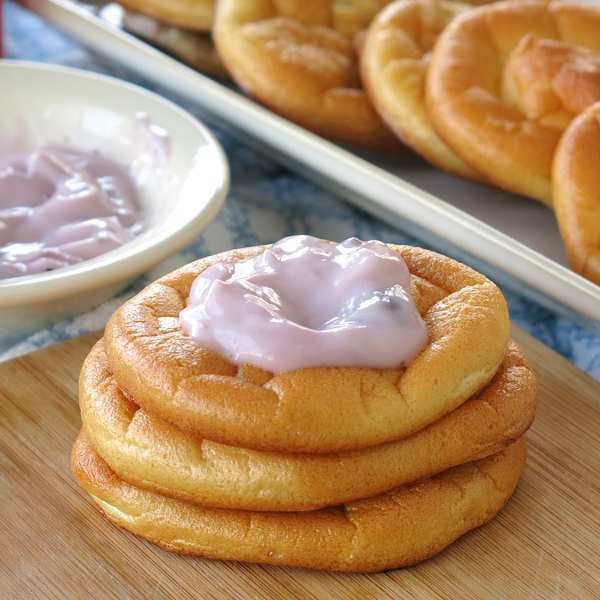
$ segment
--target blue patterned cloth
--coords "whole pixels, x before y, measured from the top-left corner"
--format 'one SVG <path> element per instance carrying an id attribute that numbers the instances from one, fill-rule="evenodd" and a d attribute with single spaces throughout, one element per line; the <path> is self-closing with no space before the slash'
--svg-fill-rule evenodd
<path id="1" fill-rule="evenodd" d="M 273 241 L 290 234 L 305 233 L 336 240 L 354 236 L 364 239 L 380 239 L 391 242 L 419 244 L 419 240 L 413 239 L 380 221 L 354 208 L 339 198 L 272 161 L 262 157 L 239 141 L 213 127 L 231 162 L 232 186 L 226 206 L 218 217 L 199 238 L 185 249 L 131 284 L 123 294 L 89 313 L 28 336 L 7 339 L 0 334 L 0 361 L 101 328 L 115 308 L 149 281 L 179 265 L 199 257 L 227 249 Z M 201 114 L 199 109 L 146 82 L 117 64 L 109 63 L 58 32 L 11 1 L 5 5 L 5 50 L 8 57 L 67 65 L 110 74 L 151 88 L 174 100 L 195 114 Z M 504 290 L 508 298 L 512 318 L 515 322 L 584 370 L 600 380 L 600 330 L 580 325 L 568 318 L 554 313 L 512 291 L 519 285 L 509 281 Z M 435 249 L 463 258 L 451 249 L 441 245 Z M 474 267 L 486 271 L 485 265 L 470 262 Z"/>

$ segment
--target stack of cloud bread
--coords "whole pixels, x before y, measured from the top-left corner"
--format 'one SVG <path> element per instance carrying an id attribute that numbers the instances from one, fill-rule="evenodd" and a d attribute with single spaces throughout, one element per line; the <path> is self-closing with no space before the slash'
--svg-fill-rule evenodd
<path id="1" fill-rule="evenodd" d="M 80 404 L 83 428 L 73 450 L 72 465 L 78 481 L 112 522 L 169 550 L 206 557 L 344 571 L 376 571 L 413 564 L 438 553 L 457 538 L 492 519 L 510 498 L 525 467 L 526 445 L 523 436 L 535 416 L 536 377 L 510 337 L 506 303 L 498 288 L 482 275 L 446 257 L 417 248 L 390 246 L 405 261 L 410 273 L 410 295 L 426 327 L 426 344 L 410 365 L 395 369 L 341 368 L 305 368 L 274 374 L 248 364 L 236 365 L 187 336 L 180 327 L 179 314 L 185 308 L 192 284 L 205 270 L 219 264 L 236 263 L 262 253 L 264 248 L 236 250 L 194 262 L 160 279 L 122 306 L 112 317 L 101 340 L 86 359 L 80 378 Z"/>

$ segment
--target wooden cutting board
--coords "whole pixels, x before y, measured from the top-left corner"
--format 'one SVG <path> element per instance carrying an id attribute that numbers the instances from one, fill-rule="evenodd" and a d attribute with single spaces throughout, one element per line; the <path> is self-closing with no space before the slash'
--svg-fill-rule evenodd
<path id="1" fill-rule="evenodd" d="M 97 336 L 88 336 L 0 365 L 0 597 L 4 600 L 39 598 L 64 600 L 92 598 L 255 599 L 361 599 L 372 598 L 517 599 L 600 598 L 600 384 L 519 329 L 513 333 L 538 371 L 540 381 L 539 414 L 529 435 L 530 453 L 528 469 L 513 499 L 495 521 L 463 538 L 437 557 L 413 568 L 373 575 L 337 574 L 205 560 L 171 555 L 111 525 L 95 509 L 76 484 L 69 470 L 69 451 L 80 425 L 76 393 L 78 372 L 83 359 Z"/>

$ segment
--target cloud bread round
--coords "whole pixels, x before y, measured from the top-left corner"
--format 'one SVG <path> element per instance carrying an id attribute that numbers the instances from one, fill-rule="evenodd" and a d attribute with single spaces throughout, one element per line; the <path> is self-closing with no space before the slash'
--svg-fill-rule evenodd
<path id="1" fill-rule="evenodd" d="M 340 33 L 347 37 L 351 38 L 364 31 L 378 12 L 393 0 L 331 0 L 331 19 L 333 28 Z"/>
<path id="2" fill-rule="evenodd" d="M 553 190 L 555 210 L 571 267 L 583 276 L 600 285 L 600 103 L 596 103 L 574 120 L 562 137 L 556 153 L 553 169 Z"/>
<path id="3" fill-rule="evenodd" d="M 210 509 L 136 488 L 122 481 L 95 452 L 82 432 L 75 444 L 72 457 L 72 467 L 76 478 L 110 520 L 116 524 L 169 550 L 211 558 L 344 571 L 377 571 L 413 564 L 436 554 L 465 533 L 489 521 L 505 504 L 513 492 L 525 466 L 526 446 L 523 438 L 496 455 L 452 469 L 434 478 L 372 498 L 325 510 L 295 513 L 260 512 Z"/>
<path id="4" fill-rule="evenodd" d="M 405 261 L 413 277 L 413 294 L 428 329 L 429 343 L 407 369 L 383 370 L 348 368 L 310 368 L 274 375 L 249 366 L 238 368 L 223 357 L 200 346 L 180 330 L 178 316 L 186 304 L 192 282 L 205 269 L 215 263 L 242 260 L 265 250 L 260 247 L 232 251 L 197 261 L 155 282 L 116 311 L 105 329 L 105 347 L 112 371 L 118 382 L 140 406 L 187 431 L 195 433 L 204 438 L 234 446 L 272 451 L 322 453 L 359 449 L 408 436 L 456 408 L 490 381 L 504 358 L 509 339 L 509 323 L 506 303 L 500 290 L 484 276 L 451 259 L 423 249 L 401 246 L 391 246 Z"/>
<path id="5" fill-rule="evenodd" d="M 220 79 L 228 79 L 228 74 L 218 54 L 209 32 L 203 33 L 196 31 L 185 30 L 173 25 L 161 22 L 149 16 L 126 10 L 123 16 L 123 25 L 125 30 L 136 35 L 158 47 L 197 70 Z"/>
<path id="6" fill-rule="evenodd" d="M 455 174 L 475 179 L 481 178 L 441 140 L 435 131 L 426 110 L 425 101 L 425 77 L 432 49 L 438 36 L 452 19 L 470 8 L 467 4 L 442 0 L 400 0 L 388 6 L 374 19 L 366 36 L 361 57 L 361 71 L 364 84 L 371 100 L 382 118 L 401 140 L 436 166 Z"/>
<path id="7" fill-rule="evenodd" d="M 212 25 L 214 6 L 214 0 L 119 0 L 120 4 L 130 9 L 155 18 L 162 21 L 187 29 L 203 31 L 209 31 Z"/>
<path id="8" fill-rule="evenodd" d="M 360 83 L 355 48 L 352 37 L 347 37 L 375 12 L 381 2 L 336 2 L 316 0 L 220 0 L 213 32 L 218 51 L 233 79 L 246 91 L 275 111 L 309 129 L 334 140 L 376 149 L 399 148 L 400 145 L 373 109 Z"/>
<path id="9" fill-rule="evenodd" d="M 425 478 L 450 468 L 497 452 L 522 435 L 532 422 L 535 411 L 536 379 L 516 345 L 512 342 L 503 363 L 491 383 L 477 396 L 421 431 L 403 440 L 353 452 L 315 455 L 264 452 L 221 445 L 186 433 L 141 409 L 124 395 L 110 372 L 102 342 L 98 342 L 84 363 L 80 379 L 80 403 L 83 425 L 94 448 L 118 475 L 130 484 L 206 506 L 252 510 L 296 511 L 316 509 L 378 494 L 407 483 Z"/>
<path id="10" fill-rule="evenodd" d="M 567 2 L 535 0 L 515 0 L 482 6 L 457 17 L 442 33 L 434 50 L 427 77 L 427 108 L 438 134 L 466 162 L 498 186 L 551 204 L 551 167 L 555 150 L 562 133 L 572 118 L 600 97 L 600 7 Z"/>

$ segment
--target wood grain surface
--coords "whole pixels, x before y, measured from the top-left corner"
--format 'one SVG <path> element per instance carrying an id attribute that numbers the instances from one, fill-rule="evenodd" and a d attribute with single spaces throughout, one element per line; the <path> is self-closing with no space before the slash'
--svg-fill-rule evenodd
<path id="1" fill-rule="evenodd" d="M 84 356 L 97 336 L 88 336 L 0 365 L 0 599 L 5 600 L 38 598 L 63 600 L 80 599 L 172 598 L 176 599 L 363 599 L 372 598 L 517 599 L 600 598 L 600 385 L 543 345 L 517 329 L 513 333 L 538 371 L 540 382 L 539 414 L 529 435 L 530 455 L 527 471 L 512 501 L 494 522 L 466 536 L 437 557 L 412 568 L 373 575 L 345 575 L 190 558 L 169 554 L 107 523 L 78 487 L 69 471 L 69 451 L 80 425 L 76 393 L 78 372 Z"/>

